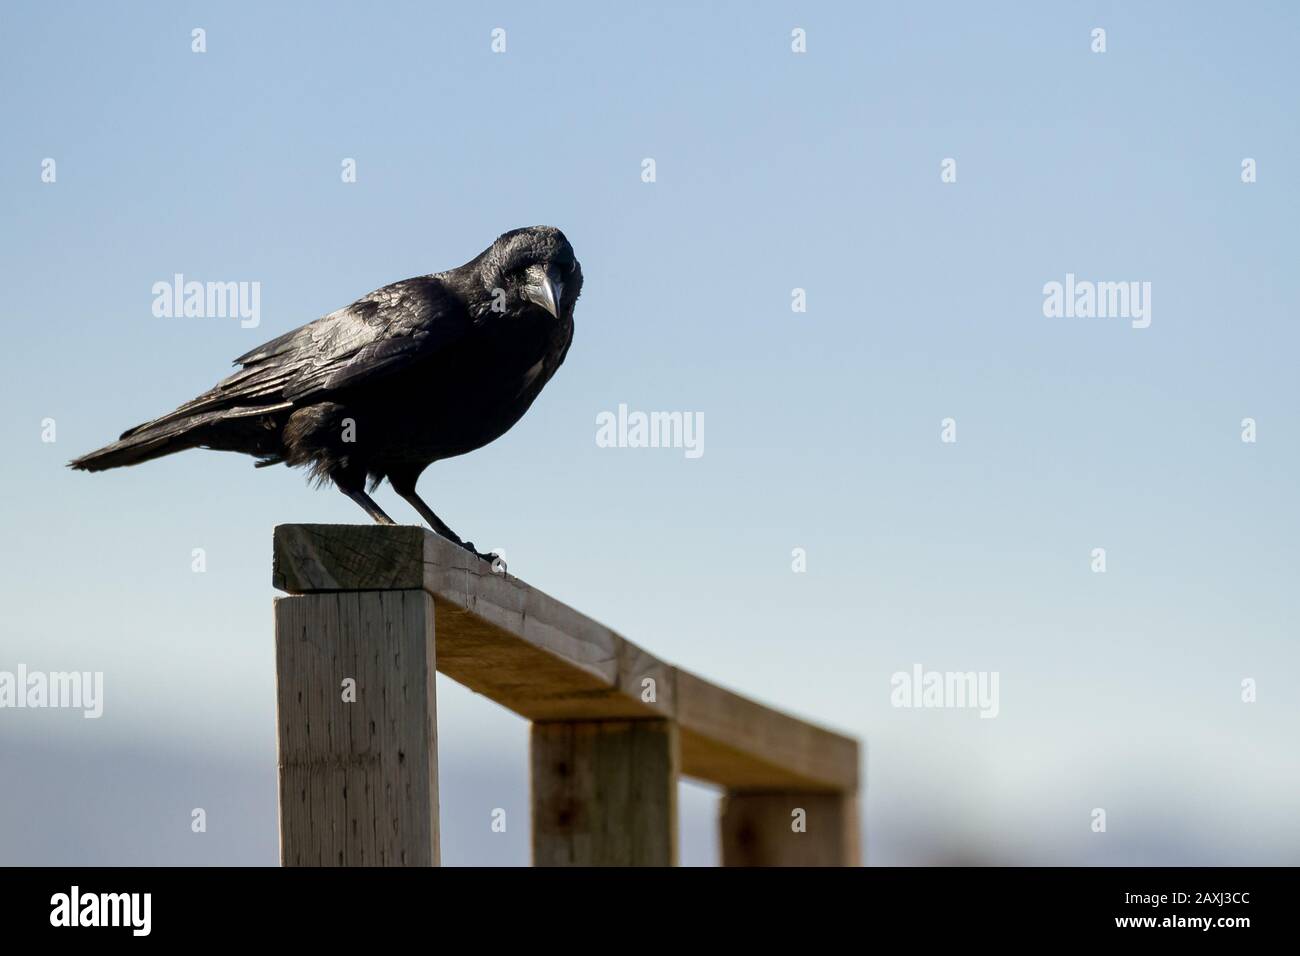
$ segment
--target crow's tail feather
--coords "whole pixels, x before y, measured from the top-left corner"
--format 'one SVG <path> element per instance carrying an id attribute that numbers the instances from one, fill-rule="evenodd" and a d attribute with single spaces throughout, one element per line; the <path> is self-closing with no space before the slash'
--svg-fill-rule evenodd
<path id="1" fill-rule="evenodd" d="M 146 424 L 127 431 L 118 441 L 68 462 L 70 468 L 94 472 L 141 463 L 198 446 L 203 443 L 203 419 L 212 419 L 213 415 L 201 415 L 191 419 Z"/>
<path id="2" fill-rule="evenodd" d="M 264 423 L 270 414 L 283 410 L 288 404 L 272 406 L 226 408 L 192 414 L 178 412 L 125 431 L 118 441 L 67 463 L 73 469 L 94 472 L 141 463 L 192 448 L 202 447 L 242 451 L 257 454 L 263 453 L 262 443 L 275 434 Z"/>

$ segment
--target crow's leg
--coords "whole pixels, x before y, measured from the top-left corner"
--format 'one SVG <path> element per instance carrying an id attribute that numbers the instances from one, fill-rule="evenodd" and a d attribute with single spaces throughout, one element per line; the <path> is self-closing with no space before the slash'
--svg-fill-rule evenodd
<path id="1" fill-rule="evenodd" d="M 436 533 L 485 560 L 492 562 L 497 558 L 494 554 L 478 552 L 472 542 L 463 541 L 446 523 L 442 521 L 420 497 L 414 488 L 422 468 L 388 474 L 390 484 L 396 493 L 414 507 Z"/>
<path id="2" fill-rule="evenodd" d="M 474 550 L 472 544 L 468 544 L 464 541 L 442 521 L 418 495 L 415 489 L 413 480 L 405 480 L 390 476 L 390 483 L 399 496 L 411 504 L 437 534 L 457 544 L 470 550 Z"/>
<path id="3" fill-rule="evenodd" d="M 357 475 L 345 470 L 338 470 L 331 474 L 330 478 L 337 487 L 347 496 L 357 504 L 377 523 L 383 525 L 394 525 L 395 523 L 370 496 L 364 490 L 365 473 Z"/>
<path id="4" fill-rule="evenodd" d="M 346 495 L 360 506 L 377 523 L 381 525 L 395 525 L 395 523 L 370 496 L 360 489 L 341 489 Z"/>

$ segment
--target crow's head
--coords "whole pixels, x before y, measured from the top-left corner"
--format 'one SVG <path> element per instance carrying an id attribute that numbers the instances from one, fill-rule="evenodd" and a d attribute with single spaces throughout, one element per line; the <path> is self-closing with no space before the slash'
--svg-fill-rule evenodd
<path id="1" fill-rule="evenodd" d="M 533 226 L 510 231 L 499 237 L 480 257 L 478 265 L 485 290 L 494 297 L 499 289 L 504 294 L 507 311 L 530 303 L 544 309 L 555 318 L 570 317 L 582 286 L 582 272 L 571 245 L 560 230 L 549 226 Z"/>

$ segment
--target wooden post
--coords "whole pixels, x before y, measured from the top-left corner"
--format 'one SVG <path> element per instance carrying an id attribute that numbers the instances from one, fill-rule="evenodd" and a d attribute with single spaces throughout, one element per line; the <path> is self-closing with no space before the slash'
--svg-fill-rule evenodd
<path id="1" fill-rule="evenodd" d="M 852 793 L 764 793 L 734 792 L 724 796 L 720 817 L 722 865 L 727 866 L 855 866 L 859 864 L 857 801 Z"/>
<path id="2" fill-rule="evenodd" d="M 439 839 L 434 624 L 433 599 L 422 589 L 307 594 L 277 599 L 275 605 L 279 743 L 281 864 L 287 866 L 439 865 Z"/>
<path id="3" fill-rule="evenodd" d="M 677 796 L 680 756 L 677 727 L 673 721 L 651 719 L 628 721 L 557 721 L 532 724 L 531 769 L 533 865 L 539 866 L 673 866 L 677 860 Z"/>
<path id="4" fill-rule="evenodd" d="M 276 602 L 282 861 L 285 865 L 437 864 L 439 860 L 435 670 L 533 722 L 531 762 L 534 862 L 538 865 L 673 865 L 677 859 L 677 786 L 679 774 L 715 784 L 728 793 L 721 819 L 723 862 L 730 865 L 858 863 L 859 742 L 765 705 L 661 660 L 616 632 L 435 534 L 416 526 L 282 525 L 275 529 L 273 584 L 292 595 Z M 355 701 L 345 703 L 343 682 L 355 680 Z"/>

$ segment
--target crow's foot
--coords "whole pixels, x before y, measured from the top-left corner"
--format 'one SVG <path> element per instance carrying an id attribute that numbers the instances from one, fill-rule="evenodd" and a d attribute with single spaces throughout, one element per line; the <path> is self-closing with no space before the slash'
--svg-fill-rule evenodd
<path id="1" fill-rule="evenodd" d="M 493 572 L 498 572 L 505 573 L 507 566 L 505 560 L 494 552 L 478 552 L 472 542 L 459 541 L 460 546 L 466 550 L 492 565 Z"/>

